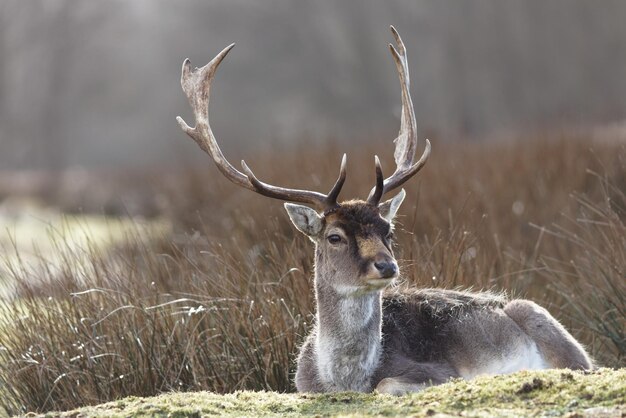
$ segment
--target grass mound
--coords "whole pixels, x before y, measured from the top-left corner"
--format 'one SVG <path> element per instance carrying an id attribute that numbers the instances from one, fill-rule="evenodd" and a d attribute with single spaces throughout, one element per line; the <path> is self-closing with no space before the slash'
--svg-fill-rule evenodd
<path id="1" fill-rule="evenodd" d="M 148 398 L 132 397 L 108 403 L 61 413 L 52 413 L 41 416 L 53 416 L 74 417 L 80 415 L 98 417 L 141 417 L 166 416 L 171 417 L 232 416 L 382 416 L 457 416 L 461 414 L 472 417 L 543 416 L 620 416 L 626 412 L 626 370 L 601 369 L 591 373 L 575 372 L 564 370 L 554 370 L 516 373 L 511 375 L 483 377 L 470 381 L 455 381 L 428 389 L 422 392 L 401 397 L 394 397 L 387 395 L 346 393 L 317 395 L 307 394 L 281 394 L 273 392 L 239 392 L 223 395 L 207 392 L 175 393 Z"/>

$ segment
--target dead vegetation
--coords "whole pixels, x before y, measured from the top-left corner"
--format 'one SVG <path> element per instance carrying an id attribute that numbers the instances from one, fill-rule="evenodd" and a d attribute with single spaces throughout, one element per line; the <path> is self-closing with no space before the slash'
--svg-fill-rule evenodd
<path id="1" fill-rule="evenodd" d="M 63 261 L 53 267 L 42 256 L 36 269 L 17 262 L 3 267 L 17 297 L 0 302 L 0 404 L 10 413 L 69 409 L 131 395 L 146 396 L 172 390 L 207 390 L 223 393 L 240 389 L 292 391 L 293 356 L 311 320 L 312 300 L 309 280 L 312 274 L 312 245 L 292 229 L 279 202 L 273 202 L 229 184 L 212 166 L 182 172 L 145 174 L 137 185 L 139 197 L 151 190 L 145 215 L 166 216 L 174 225 L 174 232 L 149 241 L 131 232 L 126 244 L 106 253 L 87 243 L 81 250 L 64 243 L 62 232 L 57 237 L 57 257 Z M 626 151 L 623 145 L 569 138 L 539 138 L 502 143 L 433 143 L 433 155 L 420 175 L 405 186 L 409 194 L 401 212 L 397 251 L 406 283 L 417 286 L 489 288 L 526 296 L 545 306 L 589 347 L 600 365 L 623 366 L 626 352 L 624 329 L 626 298 Z M 341 150 L 329 145 L 312 154 L 274 152 L 256 156 L 254 168 L 259 178 L 277 184 L 323 190 L 333 184 L 339 157 Z M 348 178 L 341 198 L 365 197 L 373 182 L 373 156 L 381 147 L 365 146 L 348 154 Z M 383 167 L 391 167 L 391 156 L 384 156 Z M 132 212 L 141 213 L 141 203 Z"/>

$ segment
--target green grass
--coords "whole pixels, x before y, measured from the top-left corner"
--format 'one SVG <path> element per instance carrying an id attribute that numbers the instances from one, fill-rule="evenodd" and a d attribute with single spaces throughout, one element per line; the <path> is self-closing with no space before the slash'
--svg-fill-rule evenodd
<path id="1" fill-rule="evenodd" d="M 621 416 L 626 412 L 626 369 L 601 369 L 592 373 L 574 372 L 566 370 L 554 370 L 518 373 L 510 375 L 478 378 L 472 381 L 455 381 L 428 389 L 423 392 L 400 397 L 393 397 L 388 395 L 345 393 L 316 395 L 308 394 L 281 394 L 273 392 L 254 392 L 246 391 L 223 395 L 207 392 L 172 393 L 150 398 L 131 397 L 108 403 L 61 413 L 50 413 L 42 416 L 57 416 L 74 417 L 80 415 L 98 417 L 147 417 L 158 416 L 179 417 L 222 416 L 299 416 L 303 415 L 324 416 L 434 416 L 457 416 L 461 414 L 472 417 L 563 416 L 584 416 L 588 415 Z"/>

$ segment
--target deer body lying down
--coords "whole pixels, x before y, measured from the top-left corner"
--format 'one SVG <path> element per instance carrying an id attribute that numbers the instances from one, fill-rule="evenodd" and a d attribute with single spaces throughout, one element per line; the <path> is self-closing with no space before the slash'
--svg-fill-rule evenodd
<path id="1" fill-rule="evenodd" d="M 430 289 L 385 292 L 383 288 L 395 279 L 397 272 L 389 240 L 390 222 L 405 193 L 401 193 L 388 203 L 375 208 L 364 202 L 343 203 L 334 214 L 321 217 L 311 209 L 287 204 L 292 222 L 316 242 L 316 261 L 315 284 L 317 311 L 315 328 L 306 340 L 300 352 L 296 377 L 297 390 L 306 392 L 351 391 L 377 391 L 396 394 L 419 390 L 427 385 L 442 383 L 453 377 L 471 378 L 477 375 L 509 373 L 525 369 L 564 368 L 589 369 L 592 364 L 585 352 L 572 336 L 544 309 L 529 300 L 507 301 L 504 297 L 488 293 L 475 293 Z M 339 234 L 341 241 L 332 244 L 328 238 Z M 392 265 L 385 270 L 376 268 L 386 263 Z"/>
<path id="2" fill-rule="evenodd" d="M 214 161 L 221 172 L 233 183 L 268 197 L 311 205 L 316 208 L 286 202 L 285 207 L 294 225 L 315 243 L 315 269 L 316 325 L 300 350 L 296 378 L 297 390 L 306 392 L 355 391 L 373 391 L 397 394 L 420 390 L 426 386 L 444 382 L 452 377 L 472 378 L 477 375 L 508 373 L 524 369 L 560 368 L 590 369 L 592 364 L 584 349 L 547 311 L 531 301 L 506 299 L 494 294 L 429 289 L 408 291 L 385 291 L 398 278 L 398 267 L 392 251 L 393 220 L 405 196 L 404 189 L 392 199 L 381 203 L 382 196 L 402 185 L 422 168 L 430 155 L 431 146 L 428 141 L 421 157 L 415 161 L 417 142 L 415 117 L 409 89 L 409 75 L 405 47 L 397 32 L 391 28 L 398 47 L 389 46 L 399 74 L 402 92 L 402 112 L 400 132 L 395 141 L 395 172 L 384 180 L 379 159 L 375 158 L 376 182 L 367 199 L 338 203 L 337 199 L 346 178 L 346 155 L 342 160 L 338 179 L 329 194 L 275 186 L 260 182 L 243 160 L 241 173 L 224 158 L 210 127 L 208 117 L 210 87 L 218 67 L 233 45 L 226 48 L 204 67 L 193 69 L 187 59 L 183 65 L 181 83 L 194 112 L 196 124 L 192 129 L 179 117 L 179 125 Z"/>

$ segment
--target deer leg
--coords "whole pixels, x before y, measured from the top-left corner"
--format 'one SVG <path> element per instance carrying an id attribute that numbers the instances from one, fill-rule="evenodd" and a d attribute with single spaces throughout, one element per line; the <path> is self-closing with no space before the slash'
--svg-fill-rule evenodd
<path id="1" fill-rule="evenodd" d="M 295 382 L 298 392 L 320 393 L 324 392 L 324 388 L 318 376 L 317 368 L 316 368 L 311 336 L 309 336 L 301 348 L 300 351 L 297 362 L 297 368 L 295 378 Z"/>
<path id="2" fill-rule="evenodd" d="M 413 392 L 418 392 L 428 387 L 446 382 L 453 377 L 458 377 L 456 370 L 446 363 L 418 363 L 403 357 L 396 357 L 386 368 L 388 377 L 383 378 L 377 385 L 375 390 L 380 393 L 384 393 L 398 396 Z"/>
<path id="3" fill-rule="evenodd" d="M 564 327 L 545 309 L 530 300 L 513 300 L 504 307 L 505 313 L 529 336 L 535 341 L 541 354 L 548 365 L 553 368 L 565 368 L 589 370 L 593 368 L 592 361 L 584 349 Z"/>

